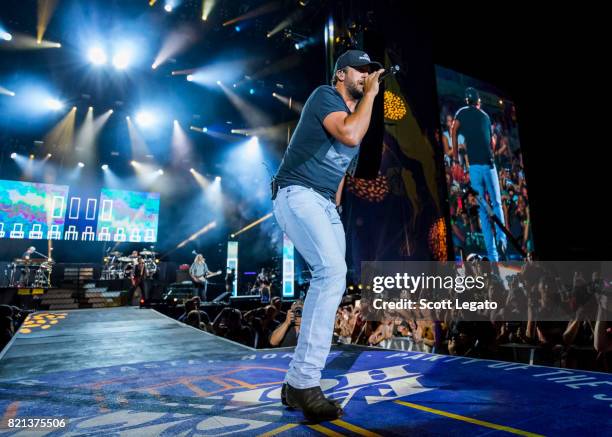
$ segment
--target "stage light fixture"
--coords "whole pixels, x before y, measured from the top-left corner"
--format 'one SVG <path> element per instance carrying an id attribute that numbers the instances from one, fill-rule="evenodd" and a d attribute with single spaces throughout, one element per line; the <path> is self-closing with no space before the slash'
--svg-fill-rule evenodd
<path id="1" fill-rule="evenodd" d="M 46 103 L 47 107 L 55 111 L 62 109 L 64 107 L 63 103 L 56 99 L 50 98 L 51 99 L 47 99 L 45 103 Z"/>
<path id="2" fill-rule="evenodd" d="M 132 54 L 130 50 L 126 48 L 123 48 L 116 53 L 113 58 L 113 64 L 116 69 L 123 70 L 129 67 L 131 59 Z"/>
<path id="3" fill-rule="evenodd" d="M 155 121 L 155 118 L 152 113 L 145 111 L 140 111 L 136 116 L 136 121 L 140 126 L 144 127 L 148 127 L 152 125 Z"/>
<path id="4" fill-rule="evenodd" d="M 91 48 L 88 52 L 88 58 L 91 63 L 95 65 L 102 65 L 106 64 L 108 59 L 106 52 L 100 47 L 96 46 Z"/>

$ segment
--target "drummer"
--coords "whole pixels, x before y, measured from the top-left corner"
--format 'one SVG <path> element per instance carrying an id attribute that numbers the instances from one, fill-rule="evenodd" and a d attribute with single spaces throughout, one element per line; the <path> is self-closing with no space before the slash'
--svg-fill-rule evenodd
<path id="1" fill-rule="evenodd" d="M 33 246 L 29 246 L 31 247 L 28 247 L 24 253 L 23 253 L 21 258 L 25 260 L 29 260 L 30 259 L 32 254 L 36 251 L 36 248 Z"/>

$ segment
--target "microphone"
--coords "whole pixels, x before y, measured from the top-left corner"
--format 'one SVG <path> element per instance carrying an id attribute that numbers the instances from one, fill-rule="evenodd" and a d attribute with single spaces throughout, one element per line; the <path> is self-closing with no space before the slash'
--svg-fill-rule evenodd
<path id="1" fill-rule="evenodd" d="M 386 78 L 399 72 L 400 68 L 399 65 L 394 65 L 384 71 L 379 78 L 379 83 Z"/>

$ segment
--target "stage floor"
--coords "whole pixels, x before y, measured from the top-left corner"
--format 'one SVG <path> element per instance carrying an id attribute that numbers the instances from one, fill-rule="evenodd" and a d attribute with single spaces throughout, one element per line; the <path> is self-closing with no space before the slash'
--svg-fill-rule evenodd
<path id="1" fill-rule="evenodd" d="M 280 385 L 291 357 L 291 349 L 253 350 L 194 329 L 148 309 L 121 307 L 116 308 L 35 313 L 13 339 L 0 358 L 0 411 L 3 427 L 0 434 L 11 435 L 165 436 L 220 435 L 229 434 L 250 435 L 465 435 L 515 434 L 524 435 L 580 435 L 603 434 L 612 428 L 612 375 L 412 352 L 401 352 L 355 347 L 333 347 L 322 383 L 327 394 L 344 404 L 345 414 L 341 420 L 316 424 L 303 423 L 301 413 L 285 409 L 280 402 Z M 9 419 L 61 417 L 67 418 L 65 428 L 50 430 L 7 429 Z"/>

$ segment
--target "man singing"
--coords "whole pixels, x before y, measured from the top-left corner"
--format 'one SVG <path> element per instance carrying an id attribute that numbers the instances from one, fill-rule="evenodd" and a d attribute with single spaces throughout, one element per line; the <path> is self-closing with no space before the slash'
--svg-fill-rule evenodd
<path id="1" fill-rule="evenodd" d="M 281 391 L 283 404 L 302 410 L 307 419 L 313 421 L 333 420 L 343 415 L 339 404 L 325 398 L 320 386 L 321 373 L 330 350 L 336 311 L 346 287 L 345 236 L 343 226 L 337 211 L 345 175 L 350 163 L 357 158 L 360 144 L 369 127 L 374 99 L 379 90 L 379 78 L 383 71 L 381 63 L 371 61 L 366 52 L 351 49 L 340 56 L 336 62 L 332 86 L 324 85 L 315 89 L 306 102 L 297 125 L 274 180 L 273 187 L 274 214 L 277 221 L 311 269 L 312 278 L 304 305 L 298 343 Z"/>

